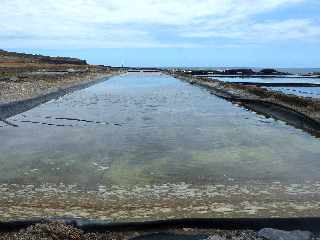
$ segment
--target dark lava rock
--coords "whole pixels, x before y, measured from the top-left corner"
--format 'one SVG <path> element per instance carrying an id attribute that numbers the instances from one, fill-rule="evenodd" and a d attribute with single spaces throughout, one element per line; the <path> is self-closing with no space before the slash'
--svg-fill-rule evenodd
<path id="1" fill-rule="evenodd" d="M 289 232 L 287 231 L 280 230 L 268 228 L 264 228 L 266 229 L 263 229 L 258 232 L 258 236 L 270 240 L 308 240 L 312 239 L 312 233 L 307 231 L 300 231 L 298 230 Z"/>
<path id="2" fill-rule="evenodd" d="M 229 70 L 225 70 L 224 73 L 224 74 L 231 75 L 253 75 L 257 73 L 251 69 L 227 69 Z"/>
<path id="3" fill-rule="evenodd" d="M 205 75 L 203 76 L 207 75 L 220 74 L 222 73 L 220 71 L 212 70 L 194 70 L 190 72 L 192 73 L 190 74 L 195 75 Z"/>
<path id="4" fill-rule="evenodd" d="M 264 75 L 285 75 L 288 73 L 285 73 L 278 71 L 274 69 L 262 69 L 259 73 L 259 74 Z"/>

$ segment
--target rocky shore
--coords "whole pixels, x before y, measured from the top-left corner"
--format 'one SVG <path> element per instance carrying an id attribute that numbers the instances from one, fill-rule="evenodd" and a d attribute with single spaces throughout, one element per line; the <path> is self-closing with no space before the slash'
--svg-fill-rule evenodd
<path id="1" fill-rule="evenodd" d="M 85 60 L 76 59 L 74 58 L 52 57 L 37 55 L 13 53 L 0 50 L 0 104 L 8 103 L 33 98 L 53 92 L 62 89 L 81 84 L 92 82 L 105 77 L 118 73 L 119 71 L 106 66 L 96 66 L 87 64 Z"/>
<path id="2" fill-rule="evenodd" d="M 177 69 L 173 71 L 178 72 L 192 76 L 204 76 L 235 77 L 257 77 L 266 78 L 271 77 L 273 78 L 286 76 L 290 77 L 291 76 L 304 78 L 305 77 L 314 78 L 318 78 L 320 77 L 320 73 L 318 72 L 312 72 L 305 74 L 293 74 L 288 72 L 284 72 L 274 69 L 268 68 L 259 70 L 259 71 L 248 68 L 237 68 L 233 69 L 216 70 L 208 69 Z"/>
<path id="3" fill-rule="evenodd" d="M 238 104 L 262 114 L 284 121 L 296 127 L 304 130 L 318 137 L 320 136 L 320 99 L 313 99 L 290 95 L 266 89 L 259 86 L 224 82 L 223 81 L 210 79 L 203 77 L 197 77 L 181 72 L 168 71 L 167 73 L 181 80 L 207 88 L 214 94 L 217 96 Z"/>
<path id="4" fill-rule="evenodd" d="M 251 69 L 245 69 L 247 68 L 243 69 L 236 69 L 216 70 L 192 70 L 184 72 L 193 76 L 196 75 L 200 75 L 198 76 L 205 75 L 218 75 L 235 76 L 239 76 L 244 77 L 244 76 L 248 77 L 253 76 L 279 76 L 290 75 L 289 73 L 281 72 L 274 69 L 263 69 L 259 71 L 255 71 Z"/>
<path id="5" fill-rule="evenodd" d="M 16 232 L 0 233 L 0 240 L 40 240 L 38 239 L 47 240 L 132 240 L 211 240 L 289 240 L 319 240 L 319 235 L 308 231 L 302 231 L 298 230 L 292 231 L 288 231 L 266 228 L 258 231 L 248 230 L 226 230 L 204 229 L 183 228 L 181 229 L 168 229 L 141 231 L 125 231 L 117 230 L 119 231 L 91 232 L 85 231 L 60 222 L 53 222 L 49 223 L 42 223 L 34 225 Z"/>

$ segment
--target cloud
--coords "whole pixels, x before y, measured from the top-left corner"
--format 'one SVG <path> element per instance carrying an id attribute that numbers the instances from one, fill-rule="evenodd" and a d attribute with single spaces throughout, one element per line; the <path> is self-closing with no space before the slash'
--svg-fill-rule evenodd
<path id="1" fill-rule="evenodd" d="M 311 19 L 287 19 L 280 21 L 267 21 L 256 23 L 244 23 L 233 25 L 227 25 L 219 26 L 208 29 L 193 29 L 193 31 L 187 31 L 181 34 L 185 37 L 192 38 L 219 38 L 235 40 L 242 43 L 265 43 L 275 41 L 302 40 L 306 42 L 320 41 L 320 30 L 319 23 Z"/>
<path id="2" fill-rule="evenodd" d="M 283 40 L 298 40 L 303 39 L 307 41 L 310 40 L 320 40 L 320 28 L 318 23 L 310 19 L 289 19 L 284 21 L 272 22 L 267 22 L 254 24 L 250 27 L 251 35 L 251 39 L 256 39 L 260 36 L 264 36 L 263 41 Z"/>
<path id="3" fill-rule="evenodd" d="M 199 45 L 195 38 L 205 38 L 212 40 L 223 38 L 233 39 L 235 44 L 245 41 L 254 41 L 260 39 L 259 34 L 265 34 L 270 41 L 284 36 L 288 39 L 302 39 L 306 36 L 313 38 L 319 37 L 319 25 L 312 19 L 286 19 L 279 21 L 268 20 L 254 21 L 255 17 L 261 14 L 269 14 L 278 9 L 307 3 L 305 0 L 162 0 L 36 0 L 1 0 L 0 17 L 0 45 L 6 47 L 54 47 L 58 48 L 67 47 L 172 47 L 182 46 L 187 47 Z"/>

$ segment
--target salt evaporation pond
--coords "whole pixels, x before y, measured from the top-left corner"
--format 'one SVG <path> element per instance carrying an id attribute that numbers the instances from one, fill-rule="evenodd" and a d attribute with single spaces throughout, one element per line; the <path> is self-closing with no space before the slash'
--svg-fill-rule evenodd
<path id="1" fill-rule="evenodd" d="M 301 77 L 287 76 L 285 77 L 209 77 L 212 79 L 217 79 L 221 81 L 230 82 L 247 82 L 266 83 L 305 83 L 320 84 L 320 78 L 310 77 Z"/>
<path id="2" fill-rule="evenodd" d="M 303 97 L 314 98 L 320 98 L 320 87 L 268 87 L 268 89 L 281 92 L 286 94 L 290 94 Z"/>
<path id="3" fill-rule="evenodd" d="M 186 83 L 165 75 L 152 73 L 131 73 L 116 77 L 49 102 L 6 120 L 18 127 L 1 123 L 0 134 L 0 215 L 2 220 L 49 216 L 68 216 L 125 221 L 189 217 L 320 216 L 320 141 L 304 132 L 277 121 L 260 116 L 216 97 L 206 90 Z"/>
<path id="4" fill-rule="evenodd" d="M 226 82 L 233 82 L 237 83 L 238 82 L 261 83 L 304 83 L 319 84 L 319 86 L 320 86 L 320 78 L 297 78 L 293 76 L 289 76 L 291 77 L 275 77 L 277 78 L 269 77 L 264 78 L 254 77 L 242 77 L 244 78 L 238 77 L 211 77 L 209 78 L 216 79 Z M 290 94 L 303 97 L 316 98 L 320 98 L 320 87 L 300 87 L 294 87 L 287 86 L 283 87 L 265 87 L 271 90 L 278 91 L 286 94 Z"/>

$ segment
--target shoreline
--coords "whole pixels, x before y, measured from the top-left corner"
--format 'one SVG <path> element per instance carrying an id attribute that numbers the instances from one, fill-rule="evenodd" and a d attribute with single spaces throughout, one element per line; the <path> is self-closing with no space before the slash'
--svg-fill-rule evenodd
<path id="1" fill-rule="evenodd" d="M 312 99 L 289 95 L 273 91 L 256 86 L 224 82 L 219 80 L 195 77 L 185 74 L 167 71 L 165 73 L 183 81 L 185 81 L 191 84 L 206 88 L 211 91 L 211 93 L 226 100 L 240 105 L 259 114 L 263 114 L 267 117 L 272 117 L 278 120 L 284 121 L 290 125 L 303 130 L 316 137 L 320 137 L 320 101 L 316 99 Z"/>

